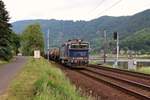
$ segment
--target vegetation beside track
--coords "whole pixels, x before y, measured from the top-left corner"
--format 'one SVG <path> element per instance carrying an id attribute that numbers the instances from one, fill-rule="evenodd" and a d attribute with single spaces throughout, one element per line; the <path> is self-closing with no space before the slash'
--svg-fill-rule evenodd
<path id="1" fill-rule="evenodd" d="M 7 94 L 7 99 L 5 100 L 87 100 L 87 98 L 86 97 L 82 97 L 76 89 L 75 86 L 71 85 L 69 81 L 61 71 L 57 68 L 51 65 L 51 63 L 50 63 L 44 59 L 43 58 L 34 60 L 33 58 L 29 58 L 29 60 L 22 71 L 18 74 L 16 78 L 12 83 L 9 88 Z"/>
<path id="2" fill-rule="evenodd" d="M 0 61 L 0 65 L 8 63 L 7 61 L 1 60 Z"/>
<path id="3" fill-rule="evenodd" d="M 145 73 L 146 74 L 150 74 L 150 67 L 143 67 L 139 69 L 138 68 L 138 72 Z"/>

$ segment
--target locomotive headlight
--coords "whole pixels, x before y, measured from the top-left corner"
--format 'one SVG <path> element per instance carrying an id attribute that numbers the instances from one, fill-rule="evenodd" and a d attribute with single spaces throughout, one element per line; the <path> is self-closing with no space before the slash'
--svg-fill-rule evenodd
<path id="1" fill-rule="evenodd" d="M 77 60 L 74 60 L 75 63 L 77 63 Z"/>
<path id="2" fill-rule="evenodd" d="M 83 40 L 78 40 L 80 42 Z"/>
<path id="3" fill-rule="evenodd" d="M 72 63 L 75 61 L 71 60 L 71 64 Z"/>

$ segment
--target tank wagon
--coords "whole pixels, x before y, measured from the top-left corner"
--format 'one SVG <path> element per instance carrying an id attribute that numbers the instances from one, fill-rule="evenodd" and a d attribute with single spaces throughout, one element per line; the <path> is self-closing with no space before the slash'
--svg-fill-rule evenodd
<path id="1" fill-rule="evenodd" d="M 78 39 L 72 39 L 74 40 L 69 40 L 64 43 L 60 48 L 54 48 L 49 51 L 49 55 L 50 59 L 55 60 L 53 61 L 58 61 L 63 64 L 73 67 L 75 67 L 80 66 L 78 67 L 85 65 L 87 65 L 89 61 L 88 62 L 89 58 L 89 46 L 90 46 L 88 42 Z"/>
<path id="2" fill-rule="evenodd" d="M 60 53 L 60 49 L 58 48 L 54 48 L 50 50 L 49 53 L 49 57 L 50 59 L 55 61 L 59 61 Z"/>

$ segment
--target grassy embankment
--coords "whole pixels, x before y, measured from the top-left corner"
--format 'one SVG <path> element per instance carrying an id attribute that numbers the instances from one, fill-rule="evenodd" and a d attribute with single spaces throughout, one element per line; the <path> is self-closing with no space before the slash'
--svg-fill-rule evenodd
<path id="1" fill-rule="evenodd" d="M 23 70 L 19 73 L 14 81 L 13 81 L 8 90 L 6 100 L 87 100 L 87 98 L 86 97 L 82 97 L 76 89 L 75 86 L 71 85 L 69 81 L 61 71 L 57 68 L 51 65 L 51 63 L 50 63 L 44 59 L 43 58 L 34 60 L 33 58 L 30 58 L 28 62 L 25 66 Z"/>

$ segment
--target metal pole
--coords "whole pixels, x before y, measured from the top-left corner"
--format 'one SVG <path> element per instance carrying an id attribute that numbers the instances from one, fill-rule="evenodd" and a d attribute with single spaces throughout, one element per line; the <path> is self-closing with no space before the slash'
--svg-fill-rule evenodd
<path id="1" fill-rule="evenodd" d="M 106 63 L 106 30 L 104 30 L 104 63 Z"/>
<path id="2" fill-rule="evenodd" d="M 118 63 L 119 55 L 119 35 L 116 31 L 114 34 L 114 39 L 116 39 L 116 50 L 117 48 L 116 53 L 116 58 L 114 62 L 113 67 L 114 68 L 118 67 Z"/>
<path id="3" fill-rule="evenodd" d="M 117 49 L 116 62 L 116 66 L 118 66 L 118 62 L 119 52 L 119 34 L 117 32 Z"/>
<path id="4" fill-rule="evenodd" d="M 47 42 L 47 58 L 49 61 L 49 28 L 48 30 L 48 34 L 47 39 L 48 37 Z"/>

